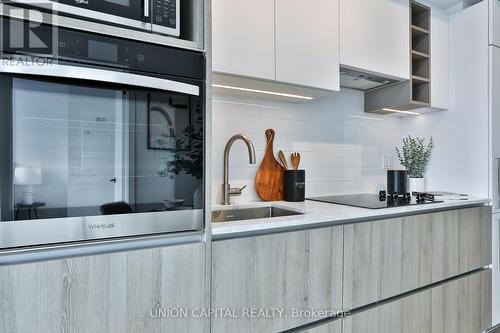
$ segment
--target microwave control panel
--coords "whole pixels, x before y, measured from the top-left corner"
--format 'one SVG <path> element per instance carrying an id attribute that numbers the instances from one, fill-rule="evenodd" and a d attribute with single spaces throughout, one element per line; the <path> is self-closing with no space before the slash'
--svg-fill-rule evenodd
<path id="1" fill-rule="evenodd" d="M 175 29 L 178 23 L 177 20 L 177 0 L 152 0 L 153 4 L 153 23 L 159 25 L 164 26 Z"/>

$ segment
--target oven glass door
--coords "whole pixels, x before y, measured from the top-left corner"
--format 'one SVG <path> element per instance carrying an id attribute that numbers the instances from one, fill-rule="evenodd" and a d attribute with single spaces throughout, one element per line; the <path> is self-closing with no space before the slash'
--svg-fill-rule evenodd
<path id="1" fill-rule="evenodd" d="M 87 239 L 116 237 L 201 229 L 203 213 L 203 170 L 204 146 L 202 97 L 190 94 L 124 86 L 105 86 L 81 81 L 77 84 L 54 78 L 43 79 L 26 76 L 6 76 L 0 76 L 0 96 L 5 102 L 0 117 L 0 195 L 1 201 L 0 248 Z M 24 225 L 22 235 L 17 230 L 20 225 Z"/>

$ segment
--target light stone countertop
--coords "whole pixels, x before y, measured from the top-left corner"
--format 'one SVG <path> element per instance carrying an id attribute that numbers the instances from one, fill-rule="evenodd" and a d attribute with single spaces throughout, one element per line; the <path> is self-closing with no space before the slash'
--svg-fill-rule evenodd
<path id="1" fill-rule="evenodd" d="M 448 200 L 441 203 L 435 203 L 391 208 L 375 209 L 360 208 L 343 205 L 325 203 L 306 200 L 307 201 L 297 203 L 281 201 L 273 202 L 257 202 L 225 206 L 221 205 L 214 205 L 211 210 L 216 210 L 261 207 L 271 207 L 283 208 L 303 213 L 302 215 L 224 222 L 212 223 L 212 240 L 218 240 L 268 234 L 287 231 L 301 230 L 326 226 L 361 222 L 424 213 L 430 213 L 436 211 L 472 206 L 489 205 L 490 199 L 468 197 L 468 200 Z"/>

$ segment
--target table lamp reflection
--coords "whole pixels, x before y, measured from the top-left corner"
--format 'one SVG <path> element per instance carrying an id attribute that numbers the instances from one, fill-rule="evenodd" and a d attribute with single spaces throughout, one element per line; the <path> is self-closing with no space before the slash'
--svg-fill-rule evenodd
<path id="1" fill-rule="evenodd" d="M 25 188 L 22 194 L 22 203 L 26 205 L 30 205 L 34 203 L 33 185 L 38 185 L 42 184 L 41 168 L 37 167 L 16 167 L 14 173 L 14 185 L 25 186 Z"/>

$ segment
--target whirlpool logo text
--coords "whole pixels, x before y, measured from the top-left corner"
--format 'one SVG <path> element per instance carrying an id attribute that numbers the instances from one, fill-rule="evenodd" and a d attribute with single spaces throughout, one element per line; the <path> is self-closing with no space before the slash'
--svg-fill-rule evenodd
<path id="1" fill-rule="evenodd" d="M 101 229 L 110 229 L 114 228 L 115 224 L 113 223 L 109 224 L 92 224 L 88 225 L 88 227 L 90 230 Z"/>

